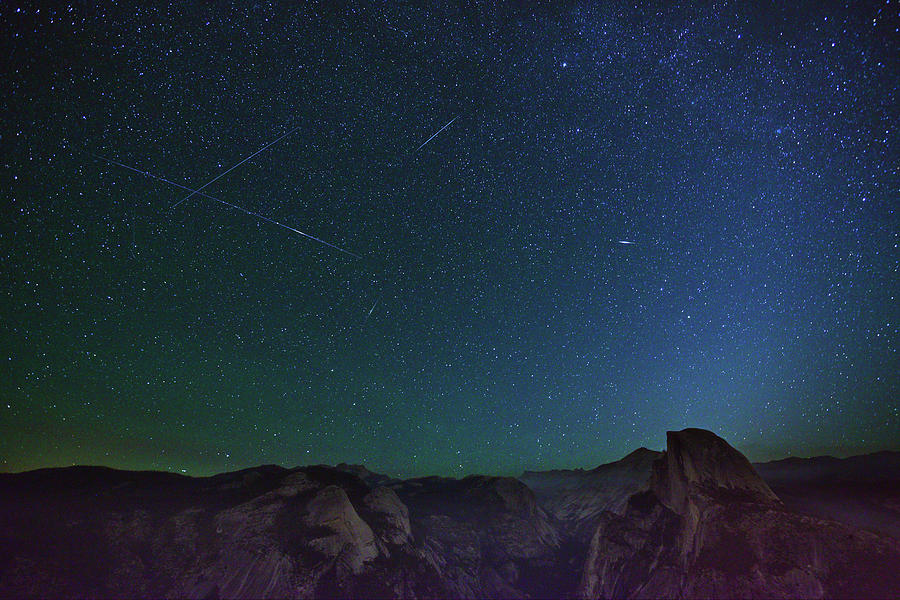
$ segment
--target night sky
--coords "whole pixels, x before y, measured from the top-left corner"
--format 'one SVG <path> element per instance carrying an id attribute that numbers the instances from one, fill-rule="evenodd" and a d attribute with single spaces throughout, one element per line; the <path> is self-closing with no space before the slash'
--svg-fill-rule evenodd
<path id="1" fill-rule="evenodd" d="M 263 464 L 359 463 L 393 475 L 517 474 L 524 469 L 594 467 L 643 446 L 661 449 L 668 429 L 710 428 L 755 460 L 900 448 L 900 147 L 897 137 L 900 69 L 896 3 L 779 2 L 723 2 L 687 9 L 585 3 L 456 4 L 303 5 L 179 3 L 176 9 L 1 3 L 0 186 L 0 470 L 11 471 L 79 463 L 206 474 Z M 190 193 L 110 160 L 195 190 L 281 136 L 285 137 L 201 190 L 175 207 Z M 223 202 L 325 240 L 344 253 Z"/>

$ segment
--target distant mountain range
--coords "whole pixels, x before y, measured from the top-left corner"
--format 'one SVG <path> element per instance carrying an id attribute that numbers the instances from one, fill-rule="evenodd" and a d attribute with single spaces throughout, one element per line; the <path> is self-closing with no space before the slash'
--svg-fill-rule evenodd
<path id="1" fill-rule="evenodd" d="M 793 457 L 754 465 L 758 473 L 772 486 L 785 485 L 795 485 L 803 483 L 821 483 L 830 484 L 838 482 L 853 483 L 877 483 L 896 480 L 900 469 L 900 451 L 882 451 L 880 452 L 841 459 L 829 456 L 823 456 L 812 458 L 799 458 Z"/>
<path id="2" fill-rule="evenodd" d="M 805 459 L 792 458 L 754 465 L 757 471 L 772 488 L 787 507 L 797 512 L 838 521 L 848 525 L 900 538 L 900 452 L 885 451 L 871 454 L 840 459 L 828 456 Z"/>
<path id="3" fill-rule="evenodd" d="M 589 470 L 526 472 L 519 478 L 478 476 L 456 479 L 436 477 L 396 480 L 356 465 L 312 466 L 289 469 L 269 465 L 200 479 L 158 472 L 128 472 L 99 467 L 72 467 L 0 475 L 0 597 L 295 598 L 351 597 L 422 598 L 839 597 L 900 598 L 900 451 L 848 458 L 789 459 L 754 465 L 719 437 L 702 429 L 668 432 L 665 452 L 639 449 L 618 461 Z"/>

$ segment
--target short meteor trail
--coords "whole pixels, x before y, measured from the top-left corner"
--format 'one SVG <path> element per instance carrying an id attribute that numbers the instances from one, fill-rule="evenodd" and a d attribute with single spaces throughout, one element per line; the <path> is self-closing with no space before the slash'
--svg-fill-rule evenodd
<path id="1" fill-rule="evenodd" d="M 278 226 L 325 245 L 329 247 L 358 259 L 362 258 L 361 256 L 297 229 L 255 212 L 251 211 L 239 206 L 211 196 L 199 190 L 195 190 L 154 174 L 99 155 L 91 154 L 93 157 L 138 173 L 150 178 L 155 179 L 224 205 L 272 224 Z"/>
<path id="2" fill-rule="evenodd" d="M 412 154 L 416 153 L 423 147 L 453 123 L 457 119 L 459 115 L 458 115 L 452 119 L 441 128 L 424 142 L 420 146 L 414 150 Z"/>
<path id="3" fill-rule="evenodd" d="M 245 163 L 276 143 L 298 130 L 301 126 L 298 126 L 265 145 L 255 152 L 242 160 L 214 178 L 195 190 L 191 190 L 190 194 L 181 200 L 170 206 L 168 210 L 172 210 L 196 194 L 200 193 L 204 189 L 230 172 Z"/>
<path id="4" fill-rule="evenodd" d="M 368 319 L 371 315 L 378 303 L 377 299 L 368 312 L 364 320 L 363 324 L 364 326 Z"/>
<path id="5" fill-rule="evenodd" d="M 632 245 L 636 244 L 635 242 L 624 240 L 618 240 L 618 242 L 617 243 L 625 245 Z"/>

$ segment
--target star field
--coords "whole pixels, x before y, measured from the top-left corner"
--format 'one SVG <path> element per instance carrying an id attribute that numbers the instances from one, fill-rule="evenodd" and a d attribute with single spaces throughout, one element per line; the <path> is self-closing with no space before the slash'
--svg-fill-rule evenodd
<path id="1" fill-rule="evenodd" d="M 897 447 L 900 436 L 900 261 L 897 7 L 895 3 L 718 3 L 687 9 L 568 3 L 448 6 L 323 4 L 188 4 L 172 8 L 4 3 L 2 124 L 0 250 L 0 469 L 12 471 L 77 463 L 207 474 L 262 464 L 358 463 L 394 475 L 492 473 L 597 466 L 641 446 L 661 448 L 665 430 L 699 426 L 714 431 L 756 460 L 825 453 L 843 455 Z M 292 133 L 203 189 L 204 193 L 348 250 L 360 259 L 196 194 L 172 209 L 188 192 L 96 157 L 105 157 L 195 190 L 295 127 Z"/>

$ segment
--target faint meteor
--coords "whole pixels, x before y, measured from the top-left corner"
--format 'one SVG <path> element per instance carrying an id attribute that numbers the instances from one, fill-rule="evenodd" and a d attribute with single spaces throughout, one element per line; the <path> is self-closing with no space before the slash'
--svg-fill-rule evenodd
<path id="1" fill-rule="evenodd" d="M 412 154 L 416 154 L 419 150 L 427 144 L 444 130 L 448 127 L 457 119 L 459 115 L 458 115 L 452 119 L 436 132 L 424 142 L 420 146 L 414 150 Z"/>
<path id="2" fill-rule="evenodd" d="M 625 245 L 635 245 L 636 243 L 632 241 L 624 240 L 618 240 L 618 242 L 617 243 Z"/>
<path id="3" fill-rule="evenodd" d="M 191 190 L 190 194 L 181 200 L 170 206 L 168 210 L 171 210 L 183 203 L 194 195 L 199 193 L 204 189 L 230 172 L 245 163 L 276 143 L 299 129 L 301 127 L 298 126 L 265 145 L 255 152 L 242 160 L 208 182 L 195 190 Z"/>
<path id="4" fill-rule="evenodd" d="M 368 312 L 363 322 L 363 325 L 365 325 L 368 319 L 371 315 L 378 303 L 377 299 Z"/>
<path id="5" fill-rule="evenodd" d="M 362 258 L 361 256 L 297 229 L 255 212 L 251 211 L 239 206 L 211 196 L 199 190 L 195 190 L 154 174 L 99 155 L 91 154 L 95 158 L 124 168 L 138 173 L 150 178 L 155 179 L 205 198 L 219 203 L 295 233 L 325 245 L 329 247 L 358 259 Z"/>

